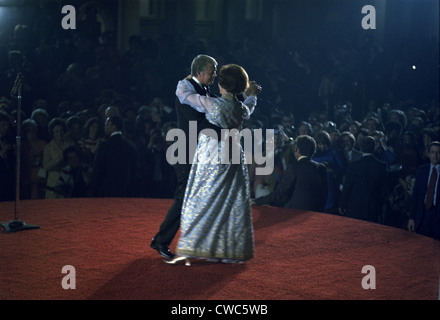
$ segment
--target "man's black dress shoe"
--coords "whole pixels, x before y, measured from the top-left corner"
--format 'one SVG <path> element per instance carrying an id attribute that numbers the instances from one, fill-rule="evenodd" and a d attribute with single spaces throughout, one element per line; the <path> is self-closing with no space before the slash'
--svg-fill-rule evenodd
<path id="1" fill-rule="evenodd" d="M 158 244 L 155 238 L 153 238 L 151 243 L 150 246 L 152 249 L 157 250 L 160 255 L 168 259 L 173 259 L 175 255 L 169 250 L 168 246 L 164 246 L 160 244 Z"/>

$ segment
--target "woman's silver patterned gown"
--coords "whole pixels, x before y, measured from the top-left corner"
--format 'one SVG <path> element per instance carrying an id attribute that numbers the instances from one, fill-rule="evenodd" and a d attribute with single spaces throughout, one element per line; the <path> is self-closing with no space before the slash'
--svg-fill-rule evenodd
<path id="1" fill-rule="evenodd" d="M 225 164 L 221 157 L 223 152 L 231 152 L 231 148 L 225 147 L 225 141 L 219 142 L 206 135 L 202 134 L 200 138 L 187 185 L 183 206 L 181 220 L 181 236 L 178 242 L 176 254 L 183 256 L 201 258 L 226 262 L 238 262 L 248 260 L 254 257 L 253 227 L 252 222 L 250 198 L 250 189 L 248 171 L 243 150 L 237 138 L 233 143 L 230 138 L 228 143 L 238 149 L 240 160 Z M 227 94 L 213 100 L 213 107 L 206 116 L 211 123 L 225 129 L 240 128 L 244 119 L 249 118 L 249 109 L 234 96 Z"/>

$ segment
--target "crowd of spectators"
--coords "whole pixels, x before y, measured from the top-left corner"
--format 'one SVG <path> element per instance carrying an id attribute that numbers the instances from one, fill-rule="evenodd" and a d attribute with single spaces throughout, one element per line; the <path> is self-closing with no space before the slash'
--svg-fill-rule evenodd
<path id="1" fill-rule="evenodd" d="M 39 199 L 53 197 L 72 197 L 72 180 L 65 176 L 70 172 L 77 176 L 75 168 L 83 167 L 81 187 L 86 188 L 91 176 L 95 152 L 100 142 L 106 138 L 103 129 L 106 117 L 117 114 L 124 119 L 124 137 L 135 145 L 138 153 L 140 186 L 134 197 L 173 198 L 175 176 L 165 156 L 168 143 L 165 139 L 166 132 L 178 124 L 174 110 L 175 88 L 178 80 L 188 75 L 191 60 L 201 52 L 215 57 L 220 64 L 237 63 L 245 67 L 252 79 L 264 86 L 256 111 L 246 125 L 250 128 L 277 129 L 276 168 L 272 175 L 264 177 L 251 177 L 253 197 L 271 191 L 292 157 L 291 147 L 296 135 L 305 134 L 313 136 L 319 146 L 315 159 L 327 165 L 330 185 L 326 213 L 337 213 L 338 201 L 347 165 L 359 152 L 359 141 L 368 134 L 376 139 L 376 158 L 386 162 L 391 177 L 382 215 L 382 223 L 404 227 L 416 168 L 427 161 L 426 149 L 430 142 L 439 139 L 440 118 L 438 100 L 434 97 L 408 96 L 399 83 L 405 82 L 405 72 L 396 67 L 388 74 L 376 74 L 384 58 L 380 44 L 369 36 L 359 45 L 343 39 L 330 46 L 307 45 L 257 39 L 216 43 L 210 40 L 164 34 L 148 39 L 133 34 L 126 52 L 118 52 L 114 31 L 100 32 L 100 24 L 93 20 L 81 22 L 87 25 L 86 34 L 79 31 L 57 33 L 43 24 L 37 26 L 17 25 L 8 43 L 1 44 L 2 55 L 7 57 L 0 70 L 0 123 L 8 122 L 6 131 L 0 131 L 2 157 L 5 169 L 0 172 L 3 183 L 1 201 L 14 199 L 15 136 L 18 98 L 9 95 L 19 72 L 24 76 L 21 101 L 22 113 L 22 130 L 21 199 Z M 87 196 L 86 192 L 76 191 L 76 195 Z M 398 56 L 393 58 L 397 67 L 400 61 Z"/>

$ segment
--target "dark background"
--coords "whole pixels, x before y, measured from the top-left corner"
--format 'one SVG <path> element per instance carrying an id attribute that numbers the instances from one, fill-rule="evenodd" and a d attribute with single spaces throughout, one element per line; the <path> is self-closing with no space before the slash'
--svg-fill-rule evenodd
<path id="1" fill-rule="evenodd" d="M 438 103 L 438 33 L 438 0 L 385 0 L 379 1 L 343 0 L 127 0 L 65 1 L 3 0 L 0 4 L 0 69 L 2 73 L 1 94 L 8 96 L 14 75 L 5 76 L 8 70 L 8 52 L 16 48 L 24 53 L 28 62 L 27 78 L 32 90 L 23 95 L 24 111 L 30 111 L 32 101 L 39 98 L 49 100 L 52 112 L 62 100 L 79 100 L 84 107 L 88 107 L 104 89 L 110 88 L 145 105 L 157 96 L 172 104 L 176 81 L 188 73 L 191 60 L 198 52 L 214 55 L 220 64 L 234 62 L 244 66 L 252 78 L 262 83 L 267 109 L 275 107 L 294 113 L 297 119 L 306 117 L 310 110 L 328 109 L 340 101 L 352 101 L 354 117 L 361 118 L 368 110 L 369 103 L 373 100 L 377 107 L 389 102 L 394 105 L 411 104 L 423 109 Z M 71 63 L 78 63 L 83 77 L 94 80 L 85 86 L 89 91 L 71 92 L 66 95 L 56 85 L 58 78 Z M 66 3 L 76 8 L 77 30 L 64 30 L 61 26 L 62 14 L 61 9 Z M 364 16 L 361 12 L 363 5 L 373 5 L 376 9 L 376 30 L 364 30 L 360 24 Z M 133 66 L 127 59 L 130 37 L 134 35 L 139 35 L 142 61 Z M 330 76 L 336 87 L 332 95 L 325 98 L 319 97 L 318 93 L 324 76 Z M 26 31 L 13 33 L 16 25 L 27 25 Z"/>

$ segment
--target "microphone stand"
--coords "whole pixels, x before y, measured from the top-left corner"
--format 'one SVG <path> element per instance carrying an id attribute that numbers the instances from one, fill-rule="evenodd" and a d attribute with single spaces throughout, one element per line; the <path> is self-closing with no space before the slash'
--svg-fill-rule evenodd
<path id="1" fill-rule="evenodd" d="M 35 225 L 29 225 L 22 221 L 18 220 L 18 212 L 20 197 L 20 177 L 21 169 L 20 171 L 21 155 L 21 111 L 22 89 L 23 77 L 21 73 L 19 73 L 15 81 L 13 89 L 11 91 L 11 96 L 16 97 L 18 102 L 17 118 L 16 122 L 17 126 L 16 141 L 16 185 L 15 206 L 14 219 L 10 221 L 6 222 L 0 223 L 4 228 L 7 233 L 20 231 L 23 230 L 39 228 L 39 226 Z"/>

